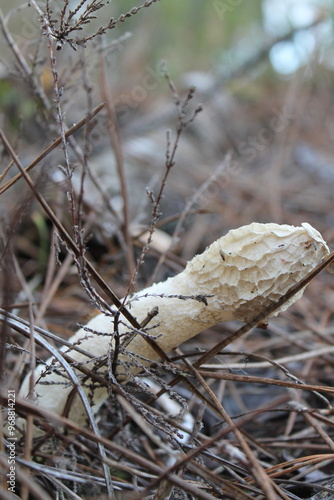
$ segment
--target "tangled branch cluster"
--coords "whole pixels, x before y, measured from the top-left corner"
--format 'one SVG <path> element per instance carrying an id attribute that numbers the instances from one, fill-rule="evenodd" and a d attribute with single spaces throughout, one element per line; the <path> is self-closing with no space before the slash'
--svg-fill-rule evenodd
<path id="1" fill-rule="evenodd" d="M 144 8 L 148 7 L 159 0 L 147 0 L 140 6 L 134 7 L 127 12 L 122 14 L 117 18 L 111 17 L 107 24 L 98 28 L 93 34 L 82 35 L 73 39 L 73 33 L 83 31 L 85 26 L 89 25 L 93 20 L 97 19 L 96 13 L 110 3 L 110 0 L 106 2 L 102 0 L 93 0 L 88 3 L 88 0 L 83 0 L 78 4 L 74 10 L 69 9 L 69 0 L 64 0 L 64 4 L 59 15 L 59 19 L 54 17 L 54 13 L 49 0 L 47 0 L 45 14 L 41 15 L 46 30 L 57 42 L 57 49 L 60 50 L 63 44 L 68 43 L 74 49 L 78 46 L 84 46 L 89 41 L 99 36 L 103 35 L 108 31 L 113 29 L 120 23 L 135 15 Z"/>

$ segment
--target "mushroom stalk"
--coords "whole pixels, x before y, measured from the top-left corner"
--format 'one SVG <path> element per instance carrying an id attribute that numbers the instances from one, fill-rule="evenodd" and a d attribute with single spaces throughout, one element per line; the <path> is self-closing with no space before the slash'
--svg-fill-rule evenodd
<path id="1" fill-rule="evenodd" d="M 306 223 L 299 227 L 286 225 L 253 223 L 230 232 L 213 243 L 201 254 L 194 257 L 180 274 L 145 289 L 129 298 L 126 305 L 140 324 L 155 309 L 157 313 L 148 324 L 144 335 L 150 335 L 165 353 L 206 329 L 222 321 L 238 320 L 246 322 L 252 319 L 264 308 L 284 295 L 288 289 L 314 268 L 329 252 L 328 248 L 320 233 Z M 142 366 L 158 360 L 159 356 L 140 333 L 134 332 L 132 326 L 122 317 L 118 324 L 118 339 L 120 343 L 117 372 L 120 379 L 125 381 L 140 372 Z M 51 358 L 43 365 L 39 365 L 34 372 L 36 399 L 37 404 L 58 414 L 62 414 L 72 388 L 61 373 L 50 367 L 55 360 Z M 98 314 L 70 338 L 71 343 L 77 345 L 96 359 L 113 353 L 115 346 L 114 318 L 103 314 Z M 71 404 L 70 417 L 83 424 L 85 415 L 81 402 L 76 395 Z M 94 411 L 97 411 L 109 394 L 105 387 L 95 388 L 93 396 Z M 90 369 L 95 363 L 83 354 L 71 349 L 69 354 L 78 363 L 83 363 Z M 21 395 L 26 396 L 28 392 L 30 375 L 25 378 L 20 391 Z M 302 290 L 280 309 L 284 310 L 302 295 Z M 66 352 L 68 348 L 63 347 L 61 351 Z M 85 389 L 88 394 L 91 387 Z"/>

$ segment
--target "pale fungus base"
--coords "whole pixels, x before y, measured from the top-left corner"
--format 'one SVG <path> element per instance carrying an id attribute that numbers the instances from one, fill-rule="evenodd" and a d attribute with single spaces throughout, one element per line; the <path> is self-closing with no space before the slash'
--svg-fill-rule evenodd
<path id="1" fill-rule="evenodd" d="M 328 248 L 320 233 L 306 223 L 299 227 L 286 225 L 253 223 L 230 232 L 213 243 L 201 254 L 194 257 L 180 274 L 150 287 L 130 297 L 126 305 L 140 324 L 154 308 L 158 308 L 158 314 L 149 322 L 146 331 L 166 353 L 202 331 L 222 321 L 238 320 L 246 322 L 252 319 L 264 308 L 284 295 L 288 289 L 313 269 L 329 252 Z M 119 354 L 118 377 L 123 381 L 128 379 L 130 373 L 135 376 L 140 370 L 140 364 L 147 364 L 158 359 L 158 355 L 138 333 L 121 317 L 118 327 L 121 342 L 133 333 L 133 338 Z M 69 340 L 96 358 L 112 353 L 115 335 L 113 318 L 100 313 Z M 71 384 L 66 385 L 64 377 L 54 371 L 45 374 L 46 366 L 38 366 L 34 373 L 37 404 L 58 414 L 62 414 L 72 388 Z M 85 412 L 77 395 L 71 405 L 70 417 L 80 423 L 85 422 Z M 94 411 L 98 410 L 108 395 L 106 388 L 97 388 L 94 392 Z M 68 353 L 76 362 L 85 363 L 85 367 L 92 368 L 94 363 L 82 354 L 72 350 Z M 28 394 L 29 374 L 23 382 L 20 393 L 24 396 Z M 285 309 L 301 296 L 301 291 L 280 309 Z M 46 363 L 49 367 L 53 361 L 51 357 Z M 67 346 L 62 351 L 69 351 Z"/>

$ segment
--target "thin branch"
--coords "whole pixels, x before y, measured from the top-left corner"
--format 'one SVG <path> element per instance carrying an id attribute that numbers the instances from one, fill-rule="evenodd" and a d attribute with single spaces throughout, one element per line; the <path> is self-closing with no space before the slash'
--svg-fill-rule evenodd
<path id="1" fill-rule="evenodd" d="M 221 380 L 226 380 L 244 383 L 257 384 L 265 384 L 272 385 L 289 388 L 300 390 L 323 392 L 330 394 L 334 394 L 334 387 L 306 384 L 302 382 L 294 382 L 279 380 L 274 379 L 260 376 L 259 377 L 246 375 L 241 375 L 233 373 L 229 373 L 220 371 L 202 370 L 198 370 L 199 375 L 204 376 L 212 379 Z"/>
<path id="2" fill-rule="evenodd" d="M 135 15 L 144 8 L 149 7 L 160 0 L 146 0 L 141 6 L 134 7 L 127 12 L 122 14 L 116 19 L 112 17 L 107 24 L 103 27 L 98 28 L 96 32 L 90 35 L 79 37 L 75 39 L 70 37 L 71 34 L 83 31 L 84 27 L 90 24 L 96 17 L 95 13 L 105 6 L 103 0 L 93 0 L 85 6 L 85 10 L 76 18 L 77 15 L 86 2 L 86 0 L 81 0 L 74 10 L 69 10 L 67 14 L 68 1 L 66 0 L 63 8 L 60 13 L 60 20 L 59 25 L 52 15 L 52 10 L 48 0 L 47 0 L 45 14 L 41 9 L 35 0 L 30 0 L 43 22 L 46 33 L 49 38 L 57 42 L 57 50 L 61 49 L 62 45 L 66 42 L 75 50 L 77 45 L 85 46 L 87 42 L 97 37 L 102 35 L 115 28 L 118 24 Z"/>
<path id="3" fill-rule="evenodd" d="M 106 103 L 101 103 L 93 109 L 91 113 L 83 118 L 69 129 L 67 131 L 65 134 L 65 140 L 69 137 L 83 126 L 93 119 L 102 109 Z M 25 172 L 29 172 L 32 168 L 39 164 L 48 154 L 61 144 L 62 140 L 62 136 L 60 136 L 51 143 L 39 156 L 24 169 Z M 0 195 L 2 194 L 11 187 L 19 180 L 23 177 L 21 172 L 16 175 L 9 181 L 3 185 L 0 189 Z"/>
<path id="4" fill-rule="evenodd" d="M 54 225 L 63 241 L 78 261 L 84 265 L 79 266 L 79 270 L 91 275 L 99 286 L 107 295 L 110 300 L 135 329 L 140 330 L 140 325 L 136 319 L 131 314 L 125 306 L 119 299 L 95 269 L 91 263 L 81 251 L 51 209 L 43 197 L 36 189 L 28 173 L 26 173 L 23 166 L 2 130 L 0 128 L 0 137 L 5 147 L 16 164 L 36 199 L 42 207 Z M 153 340 L 146 336 L 144 336 L 145 341 L 154 349 L 160 357 L 163 352 Z M 114 315 L 112 308 L 103 300 L 104 305 L 110 314 Z"/>
<path id="5" fill-rule="evenodd" d="M 196 117 L 202 109 L 201 105 L 197 106 L 191 114 L 187 116 L 188 106 L 195 94 L 195 88 L 191 87 L 183 100 L 181 99 L 171 78 L 168 72 L 165 63 L 162 67 L 163 74 L 171 91 L 178 114 L 174 141 L 171 140 L 171 132 L 167 131 L 167 138 L 165 170 L 158 193 L 155 197 L 152 192 L 147 191 L 152 203 L 152 215 L 150 227 L 148 231 L 148 239 L 146 244 L 143 248 L 142 253 L 137 263 L 136 272 L 142 263 L 150 245 L 154 231 L 161 216 L 160 205 L 168 177 L 175 164 L 177 151 L 180 139 L 182 134 L 186 128 Z M 155 269 L 152 273 L 149 281 L 147 284 L 148 286 L 155 281 L 157 273 L 167 254 L 160 255 L 160 257 Z"/>
<path id="6" fill-rule="evenodd" d="M 3 33 L 8 45 L 12 51 L 15 57 L 18 62 L 21 69 L 21 76 L 28 82 L 34 93 L 42 104 L 45 109 L 49 112 L 51 111 L 51 105 L 49 100 L 41 86 L 34 77 L 32 70 L 14 40 L 7 28 L 5 17 L 3 15 L 1 8 L 0 9 L 0 25 Z"/>
<path id="7" fill-rule="evenodd" d="M 30 413 L 36 416 L 41 417 L 48 421 L 53 421 L 71 430 L 77 434 L 81 435 L 95 443 L 99 443 L 103 445 L 105 449 L 108 449 L 129 460 L 131 460 L 157 475 L 161 474 L 162 467 L 138 453 L 125 446 L 123 446 L 115 442 L 96 434 L 89 430 L 79 426 L 71 420 L 57 415 L 39 407 L 23 398 L 17 397 L 16 402 L 17 410 Z M 216 498 L 173 473 L 166 470 L 167 479 L 177 486 L 192 494 L 197 498 L 201 500 L 214 500 Z M 7 399 L 7 395 L 4 389 L 0 386 L 0 404 L 6 407 L 8 403 Z M 103 461 L 108 464 L 108 457 Z"/>
<path id="8" fill-rule="evenodd" d="M 122 230 L 126 246 L 126 258 L 129 276 L 133 276 L 135 265 L 133 251 L 133 245 L 130 231 L 129 206 L 128 192 L 125 174 L 124 163 L 124 158 L 122 149 L 120 133 L 114 105 L 106 72 L 105 60 L 101 51 L 100 60 L 100 85 L 102 96 L 106 103 L 108 118 L 108 129 L 111 143 L 114 153 L 120 186 L 123 205 L 123 217 Z"/>

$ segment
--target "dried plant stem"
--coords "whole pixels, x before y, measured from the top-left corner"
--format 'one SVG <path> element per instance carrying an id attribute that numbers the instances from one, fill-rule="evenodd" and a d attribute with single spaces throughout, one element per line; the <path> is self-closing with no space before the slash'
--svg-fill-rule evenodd
<path id="1" fill-rule="evenodd" d="M 73 254 L 81 267 L 83 273 L 89 273 L 100 287 L 106 294 L 111 302 L 115 305 L 118 310 L 139 333 L 141 330 L 141 326 L 124 305 L 106 283 L 92 265 L 75 243 L 61 223 L 57 218 L 43 197 L 36 189 L 28 173 L 26 173 L 23 166 L 2 130 L 0 128 L 0 137 L 4 145 L 19 169 L 21 173 L 35 197 L 44 210 L 68 248 Z M 143 338 L 156 353 L 160 357 L 165 359 L 165 355 L 161 348 L 151 339 L 144 335 Z M 104 301 L 102 301 L 106 310 L 110 315 L 114 316 L 114 312 L 110 306 Z"/>
<path id="2" fill-rule="evenodd" d="M 36 198 L 54 225 L 61 237 L 69 248 L 70 251 L 72 251 L 76 258 L 81 258 L 81 253 L 75 243 L 57 218 L 47 203 L 42 196 L 36 189 L 30 177 L 27 172 L 25 172 L 24 168 L 14 151 L 2 130 L 0 130 L 0 137 L 4 145 L 18 167 L 23 177 L 34 194 Z M 140 327 L 130 313 L 126 312 L 126 310 L 114 293 L 110 289 L 86 258 L 85 259 L 85 263 L 90 273 L 109 297 L 113 304 L 120 309 L 122 309 L 122 313 L 127 317 L 128 315 L 128 321 L 133 322 L 135 327 Z"/>
<path id="3" fill-rule="evenodd" d="M 122 446 L 117 443 L 92 432 L 76 424 L 71 420 L 54 414 L 38 407 L 25 399 L 18 397 L 16 401 L 17 409 L 25 413 L 27 412 L 33 415 L 44 418 L 48 421 L 55 421 L 71 430 L 76 434 L 81 435 L 95 443 L 100 443 L 104 448 L 112 451 L 129 460 L 133 461 L 154 474 L 160 475 L 164 468 L 155 463 L 132 450 L 128 447 Z M 213 496 L 200 489 L 173 473 L 173 470 L 177 468 L 177 464 L 171 471 L 167 470 L 166 474 L 168 478 L 174 485 L 179 487 L 192 494 L 197 498 L 203 500 L 217 500 Z M 7 407 L 7 395 L 4 389 L 0 386 L 0 404 Z M 108 457 L 103 462 L 108 464 Z"/>
<path id="4" fill-rule="evenodd" d="M 104 107 L 104 103 L 101 103 L 93 109 L 91 113 L 83 118 L 77 123 L 70 128 L 65 133 L 65 139 L 69 138 L 69 137 L 83 126 L 93 119 L 102 109 Z M 56 139 L 32 162 L 23 170 L 28 173 L 32 168 L 39 164 L 46 156 L 62 143 L 62 138 L 61 136 Z M 11 187 L 19 180 L 22 178 L 22 173 L 18 173 L 9 181 L 3 185 L 0 189 L 0 195 L 2 194 Z"/>
<path id="5" fill-rule="evenodd" d="M 26 462 L 30 461 L 32 457 L 33 429 L 33 419 L 32 415 L 27 415 L 26 433 L 24 445 L 24 452 L 23 457 Z M 33 372 L 36 366 L 36 357 L 34 335 L 34 325 L 35 321 L 33 315 L 32 305 L 30 303 L 29 308 L 30 337 L 30 368 Z M 22 500 L 28 500 L 30 489 L 27 484 L 23 484 L 22 488 L 21 495 Z M 32 376 L 30 383 L 29 398 L 33 394 L 34 388 L 34 377 Z M 27 467 L 26 470 L 27 475 L 30 475 L 30 471 Z"/>
<path id="6" fill-rule="evenodd" d="M 135 265 L 134 261 L 132 237 L 131 238 L 129 219 L 129 204 L 127 186 L 124 165 L 124 161 L 119 128 L 112 97 L 111 95 L 110 86 L 106 73 L 105 62 L 103 55 L 101 53 L 100 60 L 100 85 L 102 96 L 106 103 L 108 118 L 108 129 L 112 146 L 114 151 L 118 175 L 120 183 L 121 193 L 123 204 L 123 217 L 122 230 L 126 246 L 125 252 L 129 276 L 133 276 Z"/>
<path id="7" fill-rule="evenodd" d="M 153 233 L 161 215 L 159 205 L 162 198 L 167 179 L 171 170 L 175 164 L 178 146 L 182 133 L 186 128 L 196 117 L 203 107 L 199 104 L 189 116 L 186 115 L 189 104 L 193 98 L 195 93 L 195 88 L 191 87 L 183 100 L 181 99 L 173 82 L 168 72 L 165 64 L 163 64 L 162 69 L 165 78 L 172 93 L 175 105 L 176 105 L 178 115 L 174 139 L 171 142 L 171 132 L 167 131 L 167 144 L 166 153 L 165 172 L 160 185 L 160 189 L 155 199 L 152 192 L 150 194 L 153 206 L 152 211 L 152 220 L 149 232 L 149 244 Z M 154 270 L 151 275 L 148 285 L 152 284 L 156 279 L 157 273 L 166 258 L 166 253 L 161 254 L 158 262 Z"/>
<path id="8" fill-rule="evenodd" d="M 45 286 L 43 292 L 41 305 L 40 305 L 37 318 L 36 319 L 37 324 L 44 315 L 48 306 L 52 300 L 58 289 L 60 284 L 68 272 L 70 267 L 73 262 L 73 256 L 69 253 L 65 258 L 53 280 L 50 286 Z"/>
<path id="9" fill-rule="evenodd" d="M 276 500 L 277 487 L 275 485 L 268 477 L 247 443 L 237 425 L 235 425 L 233 421 L 215 394 L 197 370 L 192 367 L 190 363 L 187 363 L 188 367 L 198 380 L 205 391 L 214 403 L 222 418 L 230 427 L 240 444 L 241 448 L 245 454 L 249 462 L 248 467 L 253 473 L 255 478 L 265 494 L 268 500 Z M 281 498 L 289 500 L 287 497 L 280 492 Z"/>
<path id="10" fill-rule="evenodd" d="M 16 467 L 16 471 L 17 477 L 21 484 L 26 486 L 29 490 L 33 498 L 37 500 L 53 500 L 53 498 L 40 486 L 38 482 L 32 480 L 31 476 L 26 473 L 21 466 L 17 460 Z M 8 492 L 6 492 L 7 484 L 1 492 L 1 498 L 5 500 L 12 500 L 18 498 L 16 495 L 14 496 Z M 0 453 L 0 460 L 1 468 L 5 470 L 8 468 L 8 457 Z M 1 405 L 4 397 L 0 395 Z"/>
<path id="11" fill-rule="evenodd" d="M 60 130 L 61 142 L 65 163 L 65 168 L 68 185 L 68 189 L 67 194 L 69 202 L 72 221 L 73 236 L 76 243 L 80 245 L 80 224 L 79 213 L 76 217 L 75 208 L 75 199 L 73 186 L 71 181 L 72 177 L 72 170 L 68 153 L 68 145 L 66 139 L 66 134 L 63 114 L 61 104 L 61 92 L 58 83 L 59 78 L 56 63 L 56 59 L 53 48 L 53 36 L 48 32 L 48 44 L 50 63 L 51 70 L 53 77 L 53 85 L 57 115 L 57 119 Z"/>
<path id="12" fill-rule="evenodd" d="M 265 357 L 252 353 L 251 356 L 252 357 L 265 360 L 263 361 L 251 362 L 247 362 L 247 369 L 254 369 L 267 368 L 273 366 L 286 365 L 290 363 L 295 363 L 301 361 L 305 361 L 314 358 L 319 358 L 325 355 L 334 353 L 334 345 L 328 346 L 314 349 L 304 352 L 298 354 L 294 354 L 280 358 L 275 359 L 274 361 L 266 359 Z M 240 362 L 238 363 L 227 363 L 223 365 L 219 364 L 212 364 L 202 365 L 202 369 L 211 370 L 225 368 L 229 370 L 236 370 L 245 368 L 245 363 Z M 239 353 L 245 357 L 245 353 Z"/>
<path id="13" fill-rule="evenodd" d="M 231 155 L 232 154 L 228 153 L 221 164 L 216 169 L 202 184 L 195 192 L 191 198 L 187 202 L 179 217 L 174 231 L 172 237 L 174 242 L 176 241 L 179 235 L 185 220 L 190 214 L 194 213 L 194 206 L 195 208 L 199 207 L 202 202 L 204 194 L 207 190 L 220 176 L 226 169 L 229 164 L 231 160 Z"/>
<path id="14" fill-rule="evenodd" d="M 57 42 L 57 47 L 59 50 L 66 41 L 74 50 L 79 45 L 84 46 L 88 41 L 92 40 L 98 36 L 104 35 L 108 31 L 114 29 L 118 24 L 135 15 L 144 8 L 149 7 L 160 0 L 147 0 L 141 5 L 133 8 L 127 12 L 120 15 L 117 19 L 111 18 L 107 24 L 103 27 L 98 28 L 93 34 L 85 36 L 85 35 L 80 36 L 84 26 L 89 25 L 92 20 L 96 18 L 95 13 L 104 7 L 105 3 L 101 0 L 91 0 L 88 4 L 85 0 L 81 0 L 74 9 L 67 12 L 68 4 L 68 0 L 64 0 L 64 6 L 60 13 L 59 25 L 53 18 L 53 14 L 49 0 L 46 1 L 46 6 L 45 13 L 41 10 L 35 0 L 32 0 L 31 3 L 38 13 L 42 20 L 48 37 Z M 70 35 L 77 32 L 78 36 L 77 39 L 71 38 Z M 79 11 L 85 7 L 82 13 Z"/>
<path id="15" fill-rule="evenodd" d="M 35 331 L 34 336 L 44 348 L 48 350 L 52 356 L 59 361 L 66 371 L 72 382 L 85 408 L 86 413 L 95 435 L 100 437 L 100 433 L 97 425 L 92 411 L 87 397 L 73 369 L 70 365 L 60 353 L 47 342 Z M 99 452 L 101 456 L 103 464 L 103 469 L 106 481 L 107 491 L 108 489 L 109 498 L 112 500 L 114 499 L 114 495 L 112 483 L 110 476 L 110 471 L 103 460 L 106 456 L 104 447 L 100 442 L 98 445 Z"/>
<path id="16" fill-rule="evenodd" d="M 22 71 L 22 75 L 32 88 L 34 95 L 36 95 L 42 104 L 45 109 L 49 112 L 51 111 L 51 105 L 49 100 L 40 84 L 38 83 L 36 77 L 35 79 L 31 69 L 25 58 L 7 28 L 7 23 L 0 7 L 0 25 L 6 41 L 8 45 L 12 51 L 15 57 L 18 62 L 18 66 Z"/>
<path id="17" fill-rule="evenodd" d="M 248 384 L 265 384 L 278 386 L 283 387 L 291 388 L 297 390 L 302 390 L 316 392 L 324 392 L 330 394 L 334 394 L 334 387 L 314 385 L 309 384 L 292 382 L 284 380 L 278 380 L 261 376 L 261 377 L 247 375 L 243 375 L 232 373 L 228 373 L 224 371 L 198 370 L 199 375 L 218 380 L 228 380 L 238 382 L 242 382 Z"/>

